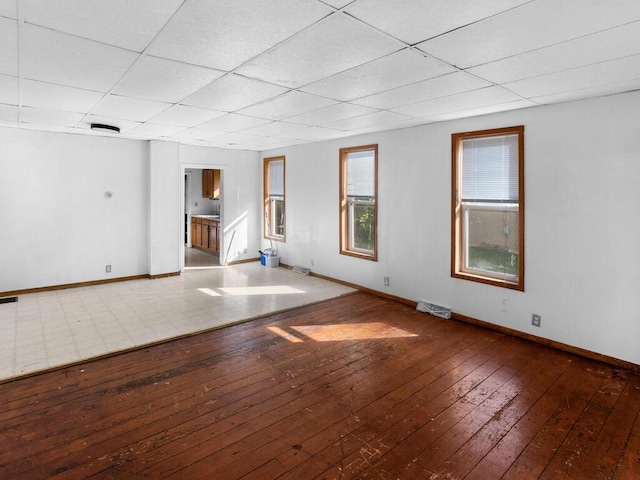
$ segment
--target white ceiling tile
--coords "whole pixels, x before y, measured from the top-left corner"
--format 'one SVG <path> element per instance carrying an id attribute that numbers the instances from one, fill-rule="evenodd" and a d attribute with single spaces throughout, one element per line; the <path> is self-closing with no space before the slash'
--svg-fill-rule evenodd
<path id="1" fill-rule="evenodd" d="M 90 125 L 93 123 L 104 124 L 114 126 L 120 128 L 121 132 L 125 133 L 142 124 L 139 122 L 96 115 L 87 115 L 77 126 L 77 128 L 85 130 L 90 130 Z M 104 133 L 104 135 L 112 136 L 117 134 Z M 97 132 L 93 132 L 93 134 L 101 134 Z"/>
<path id="2" fill-rule="evenodd" d="M 97 92 L 30 80 L 22 80 L 22 86 L 23 90 L 22 95 L 22 104 L 26 106 L 38 107 L 42 108 L 75 112 L 88 112 L 104 97 L 104 93 Z"/>
<path id="3" fill-rule="evenodd" d="M 58 110 L 27 107 L 22 107 L 20 110 L 20 122 L 36 124 L 62 126 L 69 127 L 73 127 L 79 123 L 83 118 L 85 114 Z"/>
<path id="4" fill-rule="evenodd" d="M 213 137 L 222 133 L 223 132 L 215 132 L 211 130 L 197 128 L 196 126 L 192 128 L 186 129 L 178 132 L 171 137 L 180 140 L 204 140 L 209 139 Z"/>
<path id="5" fill-rule="evenodd" d="M 321 108 L 338 103 L 338 102 L 324 98 L 296 91 L 289 92 L 274 98 L 241 110 L 240 113 L 252 116 L 276 120 L 280 120 L 295 116 Z"/>
<path id="6" fill-rule="evenodd" d="M 298 139 L 306 141 L 318 141 L 332 139 L 341 137 L 345 135 L 345 132 L 339 130 L 316 126 L 303 128 L 303 129 L 285 133 L 279 136 L 285 138 Z"/>
<path id="7" fill-rule="evenodd" d="M 341 100 L 347 101 L 438 76 L 455 71 L 455 69 L 449 65 L 413 49 L 405 49 L 400 51 L 320 81 L 302 88 L 303 91 Z"/>
<path id="8" fill-rule="evenodd" d="M 403 44 L 342 13 L 337 13 L 290 38 L 285 42 L 255 58 L 238 69 L 238 73 L 270 82 L 296 88 L 365 63 L 403 48 Z"/>
<path id="9" fill-rule="evenodd" d="M 375 112 L 376 109 L 364 106 L 350 104 L 348 103 L 341 103 L 290 118 L 291 121 L 297 123 L 311 125 L 318 125 L 334 121 Z"/>
<path id="10" fill-rule="evenodd" d="M 97 107 L 93 109 L 92 114 L 115 118 L 144 122 L 154 117 L 170 107 L 171 104 L 115 95 L 109 95 L 101 101 Z"/>
<path id="11" fill-rule="evenodd" d="M 115 47 L 38 27 L 26 23 L 23 28 L 24 34 L 24 42 L 21 46 L 21 76 L 25 78 L 98 91 L 105 92 L 112 88 L 139 56 L 135 53 Z"/>
<path id="12" fill-rule="evenodd" d="M 640 78 L 640 55 L 632 56 L 600 63 L 526 79 L 504 84 L 504 87 L 526 98 L 539 97 L 606 85 L 612 83 L 628 81 Z"/>
<path id="13" fill-rule="evenodd" d="M 157 124 L 180 126 L 185 128 L 195 126 L 217 117 L 225 115 L 225 112 L 182 105 L 175 105 L 153 118 L 153 122 Z"/>
<path id="14" fill-rule="evenodd" d="M 423 0 L 358 0 L 345 9 L 346 12 L 383 31 L 412 45 L 444 33 L 478 21 L 527 2 L 531 0 L 457 0 L 454 7 L 450 0 L 431 0 L 427 2 Z"/>
<path id="15" fill-rule="evenodd" d="M 555 94 L 532 98 L 531 100 L 538 104 L 549 104 L 573 101 L 589 98 L 616 94 L 631 91 L 640 90 L 640 79 L 635 79 L 624 82 L 607 84 L 607 85 L 589 88 Z"/>
<path id="16" fill-rule="evenodd" d="M 279 135 L 288 132 L 299 130 L 305 126 L 300 124 L 286 122 L 276 121 L 268 124 L 250 128 L 242 131 L 242 133 L 267 137 Z"/>
<path id="17" fill-rule="evenodd" d="M 441 114 L 506 103 L 519 100 L 522 98 L 498 86 L 489 87 L 425 101 L 392 109 L 395 112 L 419 118 L 429 118 Z"/>
<path id="18" fill-rule="evenodd" d="M 182 103 L 189 105 L 226 111 L 231 112 L 279 95 L 289 90 L 286 88 L 233 74 L 220 78 L 185 100 Z"/>
<path id="19" fill-rule="evenodd" d="M 222 76 L 224 72 L 207 68 L 155 57 L 144 56 L 133 66 L 114 90 L 118 94 L 153 100 L 177 103 L 205 86 L 214 80 Z"/>
<path id="20" fill-rule="evenodd" d="M 10 105 L 0 104 L 0 119 L 4 122 L 10 122 L 8 123 L 18 122 L 18 106 L 14 105 Z"/>
<path id="21" fill-rule="evenodd" d="M 350 3 L 353 3 L 354 0 L 320 0 L 327 4 L 337 9 L 342 8 Z"/>
<path id="22" fill-rule="evenodd" d="M 18 105 L 19 99 L 19 93 L 18 78 L 14 76 L 4 75 L 0 74 L 0 103 L 7 104 Z"/>
<path id="23" fill-rule="evenodd" d="M 626 25 L 547 47 L 500 60 L 469 69 L 469 72 L 497 83 L 504 83 L 550 73 L 640 53 L 640 20 Z"/>
<path id="24" fill-rule="evenodd" d="M 490 83 L 463 72 L 456 72 L 435 78 L 423 81 L 377 94 L 361 98 L 353 101 L 355 103 L 377 108 L 386 109 L 410 104 L 431 99 L 455 94 L 490 86 Z"/>
<path id="25" fill-rule="evenodd" d="M 501 14 L 432 39 L 418 45 L 422 50 L 461 68 L 467 68 L 558 43 L 631 22 L 640 19 L 640 3 L 636 0 L 618 0 L 614 6 L 600 0 L 565 0 L 561 2 L 554 0 L 536 0 Z"/>
<path id="26" fill-rule="evenodd" d="M 0 73 L 9 75 L 18 76 L 18 44 L 17 21 L 10 19 L 0 17 Z"/>
<path id="27" fill-rule="evenodd" d="M 2 0 L 0 3 L 0 16 L 9 18 L 13 19 L 17 19 L 17 0 Z"/>
<path id="28" fill-rule="evenodd" d="M 164 0 L 160 2 L 153 0 L 111 0 L 107 2 L 100 0 L 66 0 L 62 2 L 52 2 L 48 0 L 29 0 L 25 5 L 25 22 L 43 26 L 82 37 L 136 51 L 142 52 L 183 2 L 183 0 Z"/>
<path id="29" fill-rule="evenodd" d="M 222 134 L 211 137 L 212 141 L 221 146 L 231 146 L 247 142 L 256 141 L 256 136 L 243 133 L 224 133 Z"/>
<path id="30" fill-rule="evenodd" d="M 154 138 L 168 136 L 183 130 L 183 127 L 179 126 L 171 125 L 161 125 L 149 123 L 145 123 L 137 127 L 136 127 L 128 132 L 129 135 L 135 136 L 139 135 L 143 137 Z"/>
<path id="31" fill-rule="evenodd" d="M 274 1 L 236 0 L 232 1 L 212 0 L 192 0 L 186 2 L 150 47 L 147 53 L 172 59 L 229 71 L 234 68 L 317 21 L 331 12 L 330 8 L 314 0 L 282 0 Z"/>
<path id="32" fill-rule="evenodd" d="M 527 100 L 518 100 L 501 104 L 497 104 L 464 110 L 449 113 L 445 113 L 434 115 L 428 118 L 429 122 L 445 121 L 476 116 L 485 115 L 493 113 L 509 111 L 537 106 L 537 103 Z"/>
<path id="33" fill-rule="evenodd" d="M 210 129 L 223 132 L 232 132 L 270 123 L 271 120 L 264 119 L 231 113 L 214 119 L 197 126 L 200 128 Z"/>
<path id="34" fill-rule="evenodd" d="M 327 123 L 323 125 L 324 127 L 342 130 L 348 130 L 365 128 L 378 125 L 389 124 L 394 124 L 406 122 L 413 122 L 413 118 L 408 118 L 404 115 L 387 111 L 380 111 L 374 113 Z"/>

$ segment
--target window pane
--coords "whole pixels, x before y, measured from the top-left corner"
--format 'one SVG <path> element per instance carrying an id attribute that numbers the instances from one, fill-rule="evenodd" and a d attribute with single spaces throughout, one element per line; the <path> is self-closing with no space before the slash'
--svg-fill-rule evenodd
<path id="1" fill-rule="evenodd" d="M 273 219 L 272 230 L 272 235 L 277 236 L 284 236 L 284 200 L 281 198 L 277 198 L 272 200 L 272 215 Z"/>
<path id="2" fill-rule="evenodd" d="M 473 206 L 465 206 L 466 242 L 467 246 L 465 268 L 507 276 L 517 276 L 518 272 L 519 238 L 517 209 L 508 210 L 477 207 Z"/>
<path id="3" fill-rule="evenodd" d="M 352 214 L 350 221 L 352 234 L 350 235 L 352 244 L 351 248 L 359 250 L 373 251 L 374 247 L 375 230 L 374 213 L 374 205 L 371 203 L 353 203 L 351 208 Z"/>
<path id="4" fill-rule="evenodd" d="M 268 173 L 269 177 L 269 192 L 268 192 L 270 196 L 280 196 L 284 195 L 284 161 L 281 160 L 277 161 L 269 161 L 269 171 Z"/>
<path id="5" fill-rule="evenodd" d="M 351 152 L 348 154 L 347 177 L 347 195 L 358 197 L 373 197 L 375 193 L 375 164 L 373 151 L 364 151 L 360 152 Z"/>

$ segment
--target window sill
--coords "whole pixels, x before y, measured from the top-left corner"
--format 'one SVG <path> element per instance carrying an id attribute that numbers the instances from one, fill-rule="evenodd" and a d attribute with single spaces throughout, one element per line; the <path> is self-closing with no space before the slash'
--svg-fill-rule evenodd
<path id="1" fill-rule="evenodd" d="M 512 281 L 505 279 L 499 279 L 463 272 L 451 272 L 451 277 L 456 278 L 495 286 L 524 292 L 524 281 Z"/>

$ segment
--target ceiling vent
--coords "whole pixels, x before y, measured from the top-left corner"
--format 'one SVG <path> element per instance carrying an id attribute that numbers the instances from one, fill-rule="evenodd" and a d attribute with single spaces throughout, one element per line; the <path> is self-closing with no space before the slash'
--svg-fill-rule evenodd
<path id="1" fill-rule="evenodd" d="M 115 126 L 103 124 L 93 123 L 90 126 L 91 130 L 98 132 L 105 133 L 117 134 L 120 133 L 120 128 Z"/>

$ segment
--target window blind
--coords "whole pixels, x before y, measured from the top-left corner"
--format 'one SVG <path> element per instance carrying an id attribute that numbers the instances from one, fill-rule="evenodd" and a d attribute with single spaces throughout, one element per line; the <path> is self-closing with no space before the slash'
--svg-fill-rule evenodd
<path id="1" fill-rule="evenodd" d="M 273 161 L 269 162 L 269 196 L 284 196 L 284 162 L 280 160 L 278 161 Z"/>
<path id="2" fill-rule="evenodd" d="M 347 166 L 347 195 L 355 197 L 373 197 L 375 194 L 375 166 L 374 151 L 368 150 L 369 151 L 351 152 L 348 153 Z"/>
<path id="3" fill-rule="evenodd" d="M 462 141 L 462 201 L 471 202 L 483 202 L 514 203 L 518 202 L 518 135 L 514 134 L 480 138 L 466 139 Z"/>

